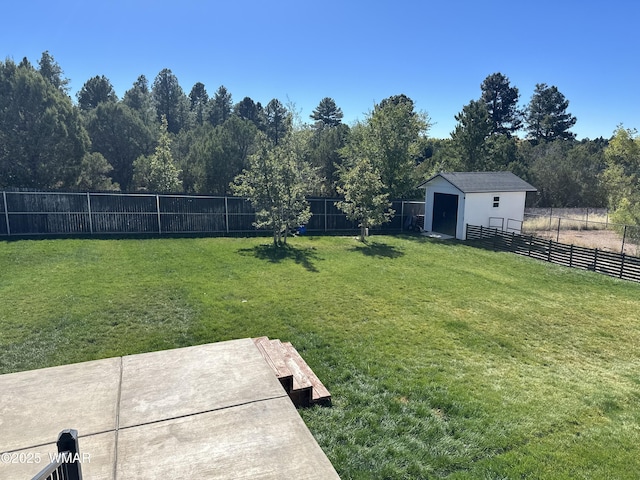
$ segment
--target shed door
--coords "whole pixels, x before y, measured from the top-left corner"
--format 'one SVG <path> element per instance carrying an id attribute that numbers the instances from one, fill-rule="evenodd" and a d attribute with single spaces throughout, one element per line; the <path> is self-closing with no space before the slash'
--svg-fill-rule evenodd
<path id="1" fill-rule="evenodd" d="M 456 236 L 458 201 L 458 195 L 441 193 L 434 193 L 432 231 L 447 235 Z"/>

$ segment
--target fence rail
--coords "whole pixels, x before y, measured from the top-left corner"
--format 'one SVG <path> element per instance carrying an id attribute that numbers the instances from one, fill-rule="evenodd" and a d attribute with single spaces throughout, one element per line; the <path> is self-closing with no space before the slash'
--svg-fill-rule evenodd
<path id="1" fill-rule="evenodd" d="M 3 191 L 0 197 L 0 236 L 95 235 L 176 234 L 196 234 L 219 235 L 255 234 L 259 232 L 253 225 L 256 213 L 247 199 L 235 197 L 139 194 L 90 193 L 34 192 L 19 192 Z M 305 230 L 310 233 L 351 232 L 358 230 L 357 224 L 349 220 L 335 205 L 337 199 L 311 198 L 309 202 L 312 216 Z M 406 219 L 424 215 L 424 202 L 397 200 L 392 206 L 396 213 L 393 219 L 375 230 L 381 232 L 398 232 L 406 229 Z"/>
<path id="2" fill-rule="evenodd" d="M 470 244 L 498 251 L 507 251 L 570 267 L 594 271 L 626 280 L 640 282 L 640 258 L 632 256 L 572 245 L 565 244 L 529 235 L 523 235 L 505 232 L 497 229 L 467 225 L 467 240 Z"/>

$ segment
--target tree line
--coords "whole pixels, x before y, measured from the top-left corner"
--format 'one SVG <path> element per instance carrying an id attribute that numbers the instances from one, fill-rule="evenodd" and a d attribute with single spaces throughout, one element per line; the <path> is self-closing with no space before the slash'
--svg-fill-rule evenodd
<path id="1" fill-rule="evenodd" d="M 247 96 L 235 104 L 229 91 L 222 85 L 210 96 L 202 82 L 195 83 L 187 95 L 170 69 L 162 69 L 151 83 L 141 74 L 120 99 L 104 74 L 88 79 L 73 99 L 69 96 L 68 79 L 49 52 L 44 52 L 35 67 L 29 60 L 0 62 L 0 189 L 18 189 L 176 192 L 213 195 L 252 194 L 295 202 L 307 196 L 345 197 L 342 207 L 356 211 L 358 202 L 385 206 L 390 198 L 421 198 L 415 186 L 439 171 L 512 171 L 539 188 L 538 206 L 608 206 L 631 219 L 640 217 L 636 212 L 639 194 L 640 144 L 636 131 L 620 126 L 610 139 L 577 140 L 571 130 L 577 120 L 568 110 L 569 102 L 557 87 L 539 83 L 527 105 L 521 107 L 519 91 L 502 72 L 489 75 L 480 85 L 479 98 L 471 101 L 454 117 L 458 123 L 448 139 L 429 138 L 431 121 L 426 112 L 418 111 L 411 99 L 402 93 L 382 100 L 360 121 L 348 126 L 342 122 L 343 113 L 332 98 L 324 97 L 305 122 L 293 106 L 274 98 L 264 105 Z M 301 181 L 279 192 L 267 187 L 260 193 L 254 183 L 261 169 L 263 180 L 268 169 L 275 178 Z M 379 207 L 370 222 L 383 220 L 386 213 Z M 286 222 L 302 223 L 304 215 Z"/>

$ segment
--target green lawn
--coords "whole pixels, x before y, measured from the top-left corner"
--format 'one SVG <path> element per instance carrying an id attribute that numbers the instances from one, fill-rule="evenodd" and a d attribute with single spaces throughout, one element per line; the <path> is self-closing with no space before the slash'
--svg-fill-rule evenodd
<path id="1" fill-rule="evenodd" d="M 43 240 L 0 242 L 0 373 L 237 338 L 265 335 L 292 342 L 333 394 L 333 407 L 299 411 L 343 479 L 501 478 L 637 478 L 640 467 L 640 285 L 507 254 L 474 249 L 458 243 L 440 243 L 417 237 L 373 237 L 367 247 L 348 237 L 294 238 L 287 250 L 274 254 L 266 239 Z"/>

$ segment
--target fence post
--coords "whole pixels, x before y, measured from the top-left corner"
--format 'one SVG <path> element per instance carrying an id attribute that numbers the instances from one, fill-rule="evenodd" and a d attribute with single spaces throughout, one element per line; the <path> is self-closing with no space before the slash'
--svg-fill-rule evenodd
<path id="1" fill-rule="evenodd" d="M 225 217 L 226 229 L 226 233 L 229 234 L 229 221 L 228 202 L 228 198 L 225 194 L 224 200 L 225 208 Z"/>
<path id="2" fill-rule="evenodd" d="M 625 223 L 624 227 L 623 236 L 622 242 L 621 253 L 624 254 L 625 243 L 627 231 L 627 226 Z"/>
<path id="3" fill-rule="evenodd" d="M 598 254 L 598 250 L 599 249 L 595 248 L 594 253 L 594 271 L 597 271 L 597 264 Z"/>
<path id="4" fill-rule="evenodd" d="M 552 250 L 552 244 L 553 242 L 550 238 L 549 242 L 548 251 L 548 256 L 547 261 L 550 262 L 551 262 Z"/>
<path id="5" fill-rule="evenodd" d="M 572 243 L 570 246 L 570 254 L 569 263 L 569 267 L 572 267 L 572 261 L 574 246 Z"/>
<path id="6" fill-rule="evenodd" d="M 556 242 L 559 242 L 559 237 L 561 226 L 561 219 L 562 218 L 558 217 L 558 224 L 557 233 Z"/>
<path id="7" fill-rule="evenodd" d="M 589 219 L 588 221 L 589 215 L 589 209 L 587 206 L 586 212 L 585 229 L 588 229 L 588 227 Z"/>
<path id="8" fill-rule="evenodd" d="M 403 199 L 401 202 L 401 220 L 400 224 L 401 228 L 400 227 L 401 232 L 403 231 L 404 223 L 404 208 L 405 202 Z"/>
<path id="9" fill-rule="evenodd" d="M 57 447 L 59 453 L 63 453 L 68 452 L 71 456 L 73 462 L 68 464 L 68 469 L 67 471 L 69 480 L 83 480 L 79 458 L 78 437 L 77 430 L 72 429 L 62 430 L 58 438 Z"/>
<path id="10" fill-rule="evenodd" d="M 93 234 L 92 217 L 91 209 L 90 194 L 91 193 L 87 192 L 87 203 L 88 215 L 90 231 L 90 234 Z"/>
<path id="11" fill-rule="evenodd" d="M 619 275 L 619 279 L 623 277 L 625 258 L 625 256 L 624 251 L 621 256 L 621 263 Z"/>
<path id="12" fill-rule="evenodd" d="M 158 230 L 159 234 L 162 234 L 161 223 L 160 204 L 159 199 L 159 195 L 156 195 L 156 202 L 157 214 L 158 226 Z"/>
<path id="13" fill-rule="evenodd" d="M 8 211 L 7 199 L 6 195 L 6 191 L 3 191 L 3 201 L 5 212 L 5 219 L 7 231 L 7 235 L 9 236 L 11 235 Z"/>
<path id="14" fill-rule="evenodd" d="M 327 200 L 325 197 L 324 204 L 324 230 L 326 233 L 327 229 Z"/>
<path id="15" fill-rule="evenodd" d="M 531 257 L 531 251 L 533 240 L 533 235 L 530 235 L 529 238 L 528 252 L 528 256 Z"/>

